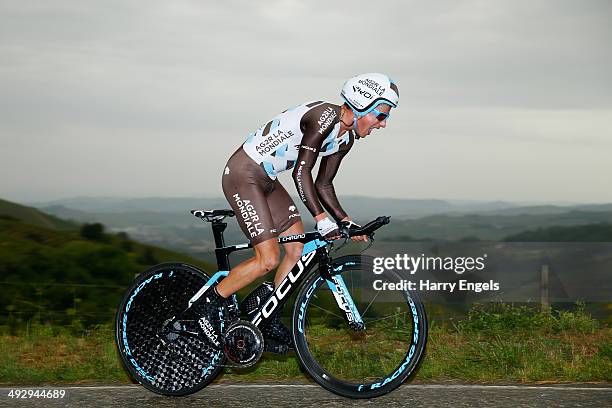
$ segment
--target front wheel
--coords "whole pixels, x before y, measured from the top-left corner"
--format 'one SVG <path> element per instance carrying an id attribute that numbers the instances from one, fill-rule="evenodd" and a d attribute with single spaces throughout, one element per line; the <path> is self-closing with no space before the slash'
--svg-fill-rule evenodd
<path id="1" fill-rule="evenodd" d="M 159 394 L 179 396 L 193 393 L 203 388 L 219 374 L 224 358 L 223 352 L 212 347 L 205 341 L 195 336 L 186 336 L 165 329 L 171 319 L 183 310 L 197 290 L 207 282 L 209 277 L 202 271 L 194 266 L 180 263 L 162 263 L 151 268 L 138 276 L 125 294 L 119 306 L 116 318 L 116 339 L 118 350 L 124 365 L 131 376 L 146 388 Z"/>
<path id="2" fill-rule="evenodd" d="M 350 327 L 325 279 L 316 271 L 304 283 L 297 297 L 293 314 L 293 331 L 296 353 L 302 364 L 315 381 L 331 392 L 350 398 L 372 398 L 386 394 L 400 385 L 415 373 L 424 353 L 427 337 L 427 320 L 424 307 L 415 293 L 406 290 L 378 291 L 373 288 L 372 270 L 373 258 L 369 256 L 347 256 L 333 260 L 334 271 L 341 276 L 366 329 L 361 330 Z M 386 271 L 374 278 L 389 283 L 398 283 L 402 278 L 393 271 Z"/>

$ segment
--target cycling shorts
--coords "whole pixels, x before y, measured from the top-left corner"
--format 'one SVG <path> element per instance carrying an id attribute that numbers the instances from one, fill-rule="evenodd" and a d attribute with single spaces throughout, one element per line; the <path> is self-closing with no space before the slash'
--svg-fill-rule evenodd
<path id="1" fill-rule="evenodd" d="M 285 189 L 277 179 L 273 180 L 268 176 L 265 170 L 246 154 L 241 146 L 229 159 L 223 173 L 222 180 L 222 186 L 224 194 L 235 214 L 241 229 L 250 240 L 253 246 L 266 240 L 277 237 L 295 223 L 301 221 L 300 215 L 293 201 Z"/>

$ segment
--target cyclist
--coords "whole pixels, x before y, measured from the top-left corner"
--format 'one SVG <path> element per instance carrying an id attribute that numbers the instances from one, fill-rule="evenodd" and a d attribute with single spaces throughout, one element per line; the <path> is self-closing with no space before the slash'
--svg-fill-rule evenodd
<path id="1" fill-rule="evenodd" d="M 292 176 L 300 198 L 316 221 L 317 230 L 328 240 L 338 237 L 338 222 L 344 222 L 350 227 L 353 223 L 338 201 L 332 182 L 341 162 L 353 145 L 354 140 L 368 136 L 374 129 L 385 128 L 391 109 L 397 106 L 399 95 L 398 87 L 388 76 L 378 73 L 368 73 L 353 77 L 346 81 L 341 92 L 344 103 L 340 105 L 319 101 L 305 103 L 284 111 L 249 135 L 246 141 L 233 153 L 223 171 L 222 185 L 225 196 L 235 213 L 240 226 L 253 245 L 255 256 L 234 267 L 218 286 L 208 291 L 198 303 L 202 307 L 203 319 L 207 319 L 216 333 L 221 333 L 221 324 L 215 324 L 219 311 L 229 296 L 278 267 L 273 284 L 265 282 L 252 293 L 264 301 L 283 280 L 301 257 L 304 244 L 295 242 L 283 244 L 285 255 L 280 263 L 280 246 L 276 237 L 304 233 L 304 227 L 299 213 L 290 196 L 276 178 L 279 173 L 293 168 Z M 267 341 L 271 339 L 291 347 L 291 333 L 280 321 L 281 311 L 277 309 L 268 321 L 259 327 Z M 321 158 L 318 174 L 314 182 L 311 172 L 318 157 Z M 364 241 L 366 236 L 352 238 Z"/>

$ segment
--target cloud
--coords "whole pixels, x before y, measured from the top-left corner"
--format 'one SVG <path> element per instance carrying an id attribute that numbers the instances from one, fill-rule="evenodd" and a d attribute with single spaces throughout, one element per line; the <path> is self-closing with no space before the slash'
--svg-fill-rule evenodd
<path id="1" fill-rule="evenodd" d="M 390 2 L 376 6 L 367 1 L 337 2 L 283 0 L 264 2 L 147 1 L 80 1 L 54 1 L 2 2 L 0 20 L 0 112 L 0 159 L 11 172 L 0 175 L 0 190 L 18 197 L 26 194 L 63 195 L 92 191 L 86 179 L 98 179 L 95 191 L 111 195 L 129 191 L 157 195 L 218 190 L 218 180 L 202 181 L 202 175 L 216 171 L 247 134 L 281 110 L 307 100 L 322 99 L 339 102 L 339 89 L 346 78 L 359 72 L 380 71 L 389 73 L 400 85 L 402 98 L 388 129 L 365 142 L 375 158 L 417 148 L 453 150 L 439 162 L 431 183 L 457 185 L 457 180 L 482 176 L 473 171 L 461 172 L 463 154 L 498 157 L 491 165 L 504 166 L 514 177 L 500 198 L 524 200 L 553 196 L 575 201 L 612 199 L 599 185 L 579 190 L 563 188 L 550 192 L 522 189 L 521 182 L 542 166 L 535 161 L 514 170 L 516 155 L 535 152 L 548 159 L 547 166 L 561 174 L 564 167 L 553 158 L 567 157 L 568 149 L 577 148 L 579 165 L 572 169 L 584 179 L 594 171 L 612 171 L 586 154 L 587 149 L 609 149 L 612 102 L 611 2 L 537 1 L 500 2 L 496 1 Z M 341 179 L 348 191 L 358 191 L 363 181 L 386 188 L 388 196 L 436 195 L 435 188 L 420 186 L 399 190 L 380 182 L 377 176 L 347 174 Z M 73 174 L 93 147 L 100 157 L 112 157 L 113 171 L 103 166 L 87 166 L 87 177 Z M 479 193 L 475 185 L 469 189 L 445 187 L 448 196 L 470 198 Z M 171 160 L 174 164 L 160 176 L 158 163 L 165 152 L 185 158 Z M 169 177 L 176 183 L 169 187 L 156 184 L 159 177 Z M 49 180 L 42 182 L 36 170 L 42 162 Z"/>

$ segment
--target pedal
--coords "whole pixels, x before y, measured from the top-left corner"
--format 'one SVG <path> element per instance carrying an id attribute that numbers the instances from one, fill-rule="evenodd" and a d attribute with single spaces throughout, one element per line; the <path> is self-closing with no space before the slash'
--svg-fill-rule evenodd
<path id="1" fill-rule="evenodd" d="M 240 310 L 238 306 L 237 302 L 234 301 L 233 297 L 229 297 L 231 298 L 228 298 L 225 305 L 228 313 L 228 320 L 232 322 L 239 320 L 241 316 Z"/>

